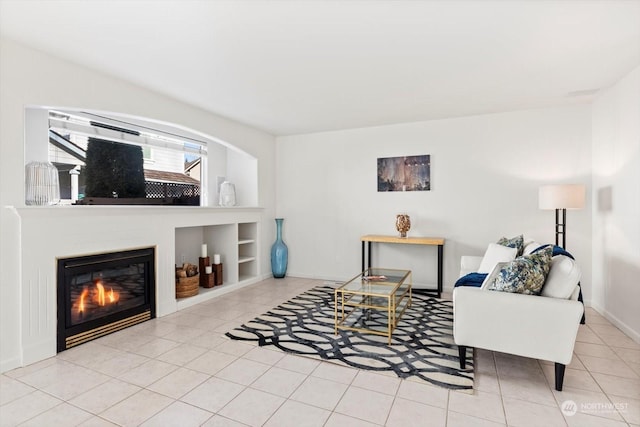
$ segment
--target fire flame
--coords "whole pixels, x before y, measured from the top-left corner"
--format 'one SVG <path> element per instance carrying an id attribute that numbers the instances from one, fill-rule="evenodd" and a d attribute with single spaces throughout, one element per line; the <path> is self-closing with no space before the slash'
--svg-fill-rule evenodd
<path id="1" fill-rule="evenodd" d="M 104 288 L 101 282 L 99 281 L 95 283 L 98 290 L 98 300 L 97 302 L 99 306 L 104 306 L 105 304 L 105 299 Z"/>
<path id="2" fill-rule="evenodd" d="M 98 278 L 94 283 L 96 290 L 91 292 L 91 301 L 101 307 L 111 304 L 116 304 L 119 300 L 119 293 L 114 291 L 111 286 L 107 291 L 101 281 Z M 90 298 L 90 288 L 85 287 L 77 301 L 77 311 L 80 315 L 84 313 Z M 90 303 L 88 307 L 91 307 Z"/>
<path id="3" fill-rule="evenodd" d="M 111 304 L 118 302 L 119 298 L 119 292 L 114 292 L 112 286 L 107 292 L 105 289 L 101 281 L 98 278 L 95 283 L 97 290 L 97 294 L 94 298 L 94 302 L 96 302 L 100 307 L 107 305 L 107 302 Z"/>
<path id="4" fill-rule="evenodd" d="M 83 313 L 85 308 L 85 302 L 84 304 L 85 299 L 89 292 L 87 288 L 84 288 L 80 296 L 78 307 L 78 313 Z"/>

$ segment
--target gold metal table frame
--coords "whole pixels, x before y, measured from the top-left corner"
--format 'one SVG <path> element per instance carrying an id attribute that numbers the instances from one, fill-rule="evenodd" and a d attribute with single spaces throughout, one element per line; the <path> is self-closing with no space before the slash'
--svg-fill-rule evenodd
<path id="1" fill-rule="evenodd" d="M 390 345 L 393 331 L 407 308 L 411 306 L 412 298 L 412 278 L 410 270 L 403 270 L 379 268 L 369 268 L 334 290 L 334 308 L 335 324 L 334 333 L 338 335 L 338 330 L 349 330 L 370 333 L 387 337 Z M 358 324 L 363 317 L 370 318 L 373 311 L 387 312 L 387 320 L 386 329 L 378 329 L 359 327 Z"/>

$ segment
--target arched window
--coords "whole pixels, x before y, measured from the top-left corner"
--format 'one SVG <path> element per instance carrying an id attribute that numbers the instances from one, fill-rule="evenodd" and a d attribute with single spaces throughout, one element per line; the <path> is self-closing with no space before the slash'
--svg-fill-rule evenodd
<path id="1" fill-rule="evenodd" d="M 233 179 L 244 193 L 238 200 L 242 206 L 257 206 L 257 163 L 255 158 L 221 141 L 169 124 L 132 117 L 99 112 L 40 107 L 27 109 L 27 161 L 42 160 L 43 153 L 35 135 L 40 132 L 42 122 L 46 120 L 48 137 L 47 160 L 58 169 L 61 204 L 128 204 L 216 206 L 220 182 Z M 209 163 L 211 152 L 216 159 Z M 37 143 L 37 148 L 28 148 Z"/>

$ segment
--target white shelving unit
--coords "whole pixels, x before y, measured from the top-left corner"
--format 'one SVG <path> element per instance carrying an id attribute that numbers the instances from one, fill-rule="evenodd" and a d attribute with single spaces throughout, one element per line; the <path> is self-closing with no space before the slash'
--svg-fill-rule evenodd
<path id="1" fill-rule="evenodd" d="M 258 280 L 259 265 L 258 254 L 258 222 L 239 222 L 175 228 L 176 264 L 181 265 L 184 261 L 197 264 L 202 243 L 207 244 L 207 254 L 213 263 L 213 254 L 220 254 L 223 267 L 223 285 L 210 288 L 200 287 L 197 295 L 185 298 L 177 299 L 177 310 L 182 309 L 210 299 L 214 297 L 231 291 L 239 285 L 247 285 Z"/>
<path id="2" fill-rule="evenodd" d="M 241 282 L 252 279 L 253 277 L 257 276 L 257 231 L 258 224 L 254 222 L 250 223 L 238 223 L 238 280 Z"/>

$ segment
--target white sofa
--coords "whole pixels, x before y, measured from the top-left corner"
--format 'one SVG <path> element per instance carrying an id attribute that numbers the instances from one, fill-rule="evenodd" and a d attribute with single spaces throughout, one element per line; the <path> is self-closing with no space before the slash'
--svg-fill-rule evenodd
<path id="1" fill-rule="evenodd" d="M 486 282 L 480 287 L 456 287 L 453 292 L 454 314 L 454 341 L 459 346 L 460 364 L 463 370 L 466 363 L 465 357 L 466 347 L 474 347 L 555 362 L 555 387 L 558 392 L 562 390 L 565 366 L 571 362 L 575 342 L 580 321 L 584 311 L 584 306 L 578 299 L 580 274 L 580 270 L 575 260 L 563 255 L 557 255 L 552 258 L 551 267 L 540 296 L 485 290 Z M 478 270 L 483 257 L 463 256 L 461 260 L 461 276 Z M 541 244 L 531 243 L 524 248 L 527 255 Z"/>

